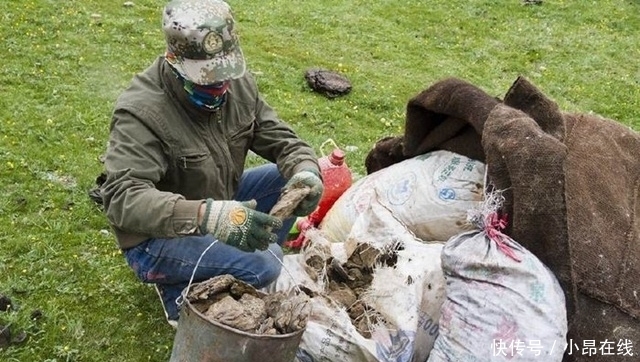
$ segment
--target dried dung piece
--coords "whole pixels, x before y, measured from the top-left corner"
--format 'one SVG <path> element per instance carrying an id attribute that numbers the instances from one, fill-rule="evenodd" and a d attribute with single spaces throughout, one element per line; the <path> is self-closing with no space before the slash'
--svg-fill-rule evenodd
<path id="1" fill-rule="evenodd" d="M 215 295 L 220 293 L 229 292 L 231 286 L 236 280 L 232 275 L 227 274 L 215 277 L 203 282 L 196 285 L 188 292 L 188 297 L 191 302 L 201 300 L 206 300 L 213 299 Z"/>
<path id="2" fill-rule="evenodd" d="M 373 280 L 374 267 L 378 265 L 394 266 L 397 261 L 397 251 L 403 247 L 399 244 L 382 251 L 375 248 L 368 244 L 360 243 L 349 258 L 346 263 L 342 264 L 336 259 L 331 256 L 327 257 L 319 253 L 310 253 L 305 256 L 305 269 L 313 278 L 312 272 L 319 274 L 321 270 L 325 270 L 326 286 L 326 296 L 340 305 L 345 307 L 354 326 L 360 334 L 367 338 L 371 336 L 371 326 L 380 323 L 384 323 L 384 318 L 372 308 L 362 301 L 363 294 L 369 289 Z"/>
<path id="3" fill-rule="evenodd" d="M 245 312 L 256 319 L 261 320 L 266 319 L 267 315 L 265 307 L 265 303 L 262 299 L 251 294 L 243 294 L 239 301 L 241 305 L 243 305 Z"/>
<path id="4" fill-rule="evenodd" d="M 352 268 L 347 271 L 349 278 L 349 280 L 354 281 L 363 280 L 367 278 L 372 276 L 365 276 L 361 270 L 357 268 Z"/>
<path id="5" fill-rule="evenodd" d="M 199 312 L 203 314 L 205 314 L 212 304 L 216 303 L 220 301 L 230 295 L 227 293 L 224 293 L 216 295 L 217 300 L 200 300 L 192 302 L 191 303 L 192 307 Z"/>
<path id="6" fill-rule="evenodd" d="M 246 295 L 251 295 L 257 298 L 261 297 L 260 296 L 257 290 L 252 286 L 244 282 L 239 280 L 235 280 L 231 285 L 229 291 L 231 296 L 236 299 L 240 299 Z"/>
<path id="7" fill-rule="evenodd" d="M 284 299 L 276 315 L 274 324 L 277 330 L 284 334 L 293 332 L 305 328 L 310 310 L 309 298 L 303 294 Z"/>
<path id="8" fill-rule="evenodd" d="M 328 275 L 331 280 L 342 282 L 354 281 L 354 279 L 350 276 L 348 272 L 337 259 L 333 258 L 328 262 L 327 271 Z"/>
<path id="9" fill-rule="evenodd" d="M 320 277 L 326 273 L 327 260 L 332 259 L 330 247 L 310 242 L 306 246 L 303 253 L 305 260 L 303 267 L 313 281 L 318 281 Z"/>
<path id="10" fill-rule="evenodd" d="M 346 308 L 349 308 L 357 302 L 357 298 L 356 294 L 352 289 L 348 288 L 344 288 L 340 289 L 329 292 L 328 297 L 337 302 Z"/>
<path id="11" fill-rule="evenodd" d="M 267 316 L 275 318 L 281 305 L 283 300 L 287 299 L 287 295 L 283 292 L 277 292 L 272 294 L 269 294 L 263 297 L 263 300 L 265 304 L 265 309 Z"/>
<path id="12" fill-rule="evenodd" d="M 352 88 L 351 82 L 343 75 L 336 72 L 324 69 L 313 68 L 306 71 L 305 78 L 311 89 L 328 97 L 329 99 L 348 94 Z"/>
<path id="13" fill-rule="evenodd" d="M 266 319 L 266 313 L 264 307 L 264 302 L 260 299 L 249 294 L 244 294 L 238 301 L 229 295 L 218 302 L 211 305 L 209 309 L 204 313 L 206 317 L 234 328 L 248 332 L 255 332 L 261 324 Z"/>
<path id="14" fill-rule="evenodd" d="M 244 307 L 241 303 L 230 296 L 227 296 L 218 302 L 211 305 L 209 309 L 204 314 L 208 319 L 213 320 L 234 328 L 247 332 L 252 331 L 258 327 L 261 322 L 258 321 L 250 315 L 245 315 L 245 311 Z"/>
<path id="15" fill-rule="evenodd" d="M 274 216 L 283 220 L 292 216 L 293 212 L 300 202 L 308 195 L 310 191 L 310 187 L 300 187 L 298 188 L 293 188 L 286 191 L 281 194 L 277 202 L 270 211 L 270 215 Z"/>
<path id="16" fill-rule="evenodd" d="M 318 255 L 314 255 L 307 258 L 304 266 L 305 271 L 310 277 L 314 281 L 318 281 L 319 277 L 324 269 L 325 263 L 323 259 Z"/>
<path id="17" fill-rule="evenodd" d="M 35 321 L 40 319 L 43 317 L 43 313 L 40 309 L 36 309 L 32 311 L 30 315 L 30 319 Z"/>
<path id="18" fill-rule="evenodd" d="M 310 313 L 309 298 L 306 294 L 291 296 L 281 292 L 270 294 L 263 293 L 246 283 L 236 279 L 230 275 L 221 275 L 194 286 L 187 297 L 192 306 L 203 314 L 208 319 L 250 333 L 271 335 L 292 333 L 304 329 Z"/>
<path id="19" fill-rule="evenodd" d="M 370 327 L 378 324 L 382 322 L 382 321 L 379 315 L 375 314 L 367 315 L 365 312 L 359 320 L 358 318 L 355 326 L 359 333 L 363 335 L 363 337 L 367 338 L 371 338 L 372 334 L 371 335 L 372 328 Z"/>
<path id="20" fill-rule="evenodd" d="M 261 324 L 258 328 L 256 332 L 257 334 L 272 335 L 276 335 L 279 333 L 278 332 L 274 326 L 274 318 L 270 317 L 267 317 Z"/>
<path id="21" fill-rule="evenodd" d="M 356 301 L 347 311 L 352 321 L 354 321 L 358 319 L 362 316 L 363 316 L 366 310 L 364 303 L 361 301 Z"/>
<path id="22" fill-rule="evenodd" d="M 12 302 L 10 298 L 2 294 L 0 294 L 0 312 L 4 312 L 9 311 L 12 307 Z"/>
<path id="23" fill-rule="evenodd" d="M 347 267 L 349 268 L 353 267 L 369 269 L 373 269 L 382 253 L 377 249 L 369 245 L 365 244 L 359 244 L 354 251 L 350 257 L 347 263 Z"/>

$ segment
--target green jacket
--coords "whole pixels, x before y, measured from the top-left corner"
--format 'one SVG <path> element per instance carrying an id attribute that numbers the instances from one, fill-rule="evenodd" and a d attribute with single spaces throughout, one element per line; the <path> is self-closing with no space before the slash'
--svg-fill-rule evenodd
<path id="1" fill-rule="evenodd" d="M 205 199 L 230 200 L 236 192 L 249 149 L 276 165 L 285 178 L 289 178 L 297 171 L 310 168 L 319 171 L 316 154 L 310 146 L 301 140 L 289 126 L 280 120 L 275 112 L 260 96 L 254 78 L 247 72 L 242 78 L 231 81 L 226 102 L 220 110 L 215 112 L 204 111 L 190 103 L 182 87 L 163 58 L 159 57 L 148 69 L 134 78 L 129 88 L 120 95 L 114 109 L 105 161 L 107 179 L 101 188 L 106 215 L 113 228 L 120 248 L 125 249 L 132 247 L 151 237 L 172 238 L 199 233 L 197 222 L 198 209 Z"/>

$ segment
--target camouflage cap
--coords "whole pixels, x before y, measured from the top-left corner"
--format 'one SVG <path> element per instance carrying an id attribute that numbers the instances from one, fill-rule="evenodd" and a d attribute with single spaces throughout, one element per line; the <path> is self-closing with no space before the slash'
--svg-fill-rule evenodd
<path id="1" fill-rule="evenodd" d="M 226 2 L 219 0 L 175 0 L 168 3 L 165 7 L 163 15 L 163 29 L 167 44 L 167 61 L 185 78 L 197 84 L 206 85 L 240 77 L 245 73 L 246 65 L 234 26 L 234 21 L 230 7 Z"/>

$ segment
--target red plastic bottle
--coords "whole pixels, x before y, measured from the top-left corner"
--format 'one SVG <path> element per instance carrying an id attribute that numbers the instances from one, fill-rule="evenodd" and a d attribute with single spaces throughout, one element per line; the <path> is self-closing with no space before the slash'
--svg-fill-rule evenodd
<path id="1" fill-rule="evenodd" d="M 345 153 L 338 148 L 335 148 L 330 155 L 323 157 L 319 159 L 319 164 L 322 175 L 324 190 L 316 210 L 307 217 L 314 227 L 317 227 L 329 210 L 337 200 L 352 184 L 352 175 L 345 160 Z"/>
<path id="2" fill-rule="evenodd" d="M 287 246 L 294 248 L 299 248 L 304 245 L 305 237 L 305 232 L 312 227 L 317 227 L 336 201 L 352 184 L 352 175 L 345 160 L 345 153 L 338 148 L 335 148 L 330 155 L 318 159 L 323 181 L 324 190 L 317 208 L 310 215 L 303 219 L 300 219 L 297 223 L 297 227 L 300 233 L 296 239 L 289 242 Z"/>

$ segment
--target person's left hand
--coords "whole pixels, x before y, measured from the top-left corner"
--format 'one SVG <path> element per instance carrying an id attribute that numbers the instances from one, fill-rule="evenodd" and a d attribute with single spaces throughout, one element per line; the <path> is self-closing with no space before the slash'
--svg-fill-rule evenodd
<path id="1" fill-rule="evenodd" d="M 293 211 L 293 215 L 301 217 L 306 216 L 313 212 L 318 205 L 324 189 L 322 181 L 317 173 L 311 170 L 304 170 L 296 173 L 287 183 L 284 187 L 282 192 L 284 193 L 291 189 L 307 187 L 311 190 L 306 197 L 301 201 Z"/>

